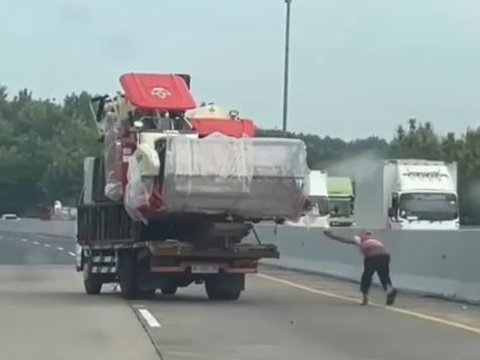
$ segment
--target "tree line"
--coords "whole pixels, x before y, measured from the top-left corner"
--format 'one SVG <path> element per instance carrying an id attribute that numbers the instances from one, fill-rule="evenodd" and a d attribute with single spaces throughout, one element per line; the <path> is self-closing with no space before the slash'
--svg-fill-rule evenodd
<path id="1" fill-rule="evenodd" d="M 35 214 L 58 199 L 69 205 L 74 205 L 81 190 L 83 179 L 83 157 L 102 154 L 102 144 L 99 140 L 93 122 L 90 107 L 90 96 L 87 92 L 73 93 L 66 96 L 61 103 L 47 99 L 35 98 L 27 88 L 10 97 L 6 87 L 0 87 L 0 212 L 16 212 L 24 215 Z M 411 119 L 404 125 L 399 125 L 392 139 L 388 140 L 376 137 L 347 141 L 337 138 L 300 133 L 286 133 L 288 137 L 301 138 L 307 146 L 307 159 L 311 169 L 326 169 L 334 173 L 336 164 L 356 158 L 362 153 L 374 158 L 422 158 L 435 160 L 458 161 L 458 185 L 461 208 L 461 215 L 464 222 L 480 224 L 480 139 L 480 128 L 468 129 L 462 134 L 457 136 L 453 133 L 442 136 L 436 133 L 430 122 L 421 122 Z M 284 136 L 281 131 L 261 129 L 258 134 L 262 136 Z"/>
<path id="2" fill-rule="evenodd" d="M 90 95 L 85 92 L 66 96 L 61 104 L 48 99 L 33 98 L 31 91 L 24 89 L 10 99 L 6 87 L 0 87 L 0 212 L 15 212 L 25 215 L 38 212 L 58 199 L 73 205 L 81 189 L 83 178 L 83 157 L 101 152 L 101 145 L 97 140 L 96 131 L 90 119 L 90 111 L 89 107 Z"/>

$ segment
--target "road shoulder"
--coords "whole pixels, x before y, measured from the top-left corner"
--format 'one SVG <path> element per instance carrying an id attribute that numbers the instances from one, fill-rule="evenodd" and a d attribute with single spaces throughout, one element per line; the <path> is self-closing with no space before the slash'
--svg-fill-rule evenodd
<path id="1" fill-rule="evenodd" d="M 468 305 L 461 303 L 417 295 L 412 293 L 400 292 L 398 296 L 394 307 L 386 309 L 403 315 L 416 317 L 425 321 L 435 322 L 440 325 L 451 326 L 476 333 L 480 336 L 480 306 L 474 305 Z M 297 289 L 307 291 L 311 289 L 320 296 L 326 296 L 335 297 L 341 301 L 360 302 L 359 285 L 352 282 L 339 280 L 331 277 L 301 272 L 286 270 L 270 266 L 262 266 L 258 277 L 262 278 L 266 281 L 275 281 L 291 287 L 296 285 Z M 384 293 L 374 286 L 371 292 L 371 301 L 374 305 L 383 307 L 385 303 Z"/>

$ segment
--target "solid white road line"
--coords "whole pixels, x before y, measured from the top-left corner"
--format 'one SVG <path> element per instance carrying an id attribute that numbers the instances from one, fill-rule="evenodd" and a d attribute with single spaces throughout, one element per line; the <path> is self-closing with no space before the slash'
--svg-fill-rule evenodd
<path id="1" fill-rule="evenodd" d="M 76 254 L 72 252 L 70 252 L 68 253 L 72 256 L 76 256 Z"/>
<path id="2" fill-rule="evenodd" d="M 154 316 L 146 309 L 138 309 L 139 312 L 151 328 L 152 327 L 161 327 L 160 323 L 156 320 Z"/>
<path id="3" fill-rule="evenodd" d="M 65 250 L 61 247 L 57 247 L 57 250 L 61 251 Z"/>

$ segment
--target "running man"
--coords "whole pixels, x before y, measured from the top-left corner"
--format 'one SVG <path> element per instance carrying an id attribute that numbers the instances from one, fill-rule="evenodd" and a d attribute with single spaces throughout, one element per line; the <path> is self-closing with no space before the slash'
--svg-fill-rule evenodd
<path id="1" fill-rule="evenodd" d="M 334 235 L 331 231 L 327 230 L 323 233 L 328 237 L 332 239 L 343 243 L 355 245 L 358 247 L 364 258 L 364 268 L 362 276 L 360 289 L 362 293 L 362 305 L 368 305 L 368 295 L 372 280 L 373 274 L 377 273 L 383 288 L 386 293 L 386 305 L 393 305 L 398 291 L 393 287 L 390 277 L 390 254 L 386 249 L 383 243 L 374 237 L 372 233 L 367 231 L 359 234 L 350 238 Z"/>

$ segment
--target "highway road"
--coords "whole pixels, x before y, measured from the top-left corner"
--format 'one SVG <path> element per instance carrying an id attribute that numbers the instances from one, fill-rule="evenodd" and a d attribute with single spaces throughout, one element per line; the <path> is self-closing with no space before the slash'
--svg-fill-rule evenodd
<path id="1" fill-rule="evenodd" d="M 362 360 L 385 359 L 478 360 L 480 355 L 480 308 L 401 294 L 395 307 L 385 309 L 381 293 L 374 293 L 374 305 L 365 308 L 358 305 L 357 285 L 320 276 L 267 268 L 262 269 L 261 274 L 251 276 L 247 282 L 247 290 L 237 303 L 207 301 L 202 285 L 180 290 L 176 296 L 157 296 L 157 299 L 128 302 L 121 299 L 112 286 L 100 296 L 88 296 L 83 293 L 81 276 L 74 271 L 73 238 L 0 231 L 0 353 L 2 359 L 35 359 L 39 360 L 72 359 L 162 359 L 169 360 L 196 359 L 267 359 L 296 359 Z"/>

